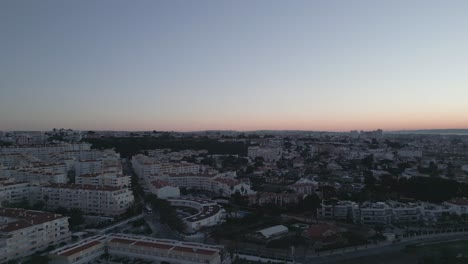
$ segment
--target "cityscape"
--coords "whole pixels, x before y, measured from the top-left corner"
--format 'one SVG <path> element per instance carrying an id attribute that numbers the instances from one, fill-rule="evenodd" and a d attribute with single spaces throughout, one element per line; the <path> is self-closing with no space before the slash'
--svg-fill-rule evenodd
<path id="1" fill-rule="evenodd" d="M 397 264 L 468 264 L 468 74 L 467 1 L 454 1 L 282 0 L 226 1 L 106 0 L 100 1 L 0 0 L 0 244 L 0 264 Z"/>

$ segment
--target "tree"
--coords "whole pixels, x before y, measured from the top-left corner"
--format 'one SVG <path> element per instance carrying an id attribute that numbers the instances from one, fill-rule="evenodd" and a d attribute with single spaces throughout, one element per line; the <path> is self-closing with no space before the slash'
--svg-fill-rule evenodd
<path id="1" fill-rule="evenodd" d="M 373 176 L 373 172 L 368 170 L 367 170 L 363 172 L 364 176 L 364 181 L 367 188 L 367 186 L 369 187 L 374 186 L 376 182 L 376 178 Z"/>
<path id="2" fill-rule="evenodd" d="M 372 154 L 370 155 L 369 155 L 361 160 L 362 165 L 368 168 L 368 169 L 372 169 L 373 168 L 373 164 L 374 160 L 373 154 Z"/>
<path id="3" fill-rule="evenodd" d="M 431 161 L 429 165 L 429 173 L 431 177 L 437 177 L 439 173 L 438 174 L 438 169 L 436 164 L 432 161 Z"/>
<path id="4" fill-rule="evenodd" d="M 75 208 L 71 208 L 70 211 L 69 216 L 70 214 L 69 223 L 71 227 L 75 227 L 80 225 L 84 223 L 83 213 L 81 209 Z"/>
<path id="5" fill-rule="evenodd" d="M 68 183 L 75 183 L 75 171 L 73 170 L 69 170 L 67 173 Z"/>
<path id="6" fill-rule="evenodd" d="M 450 161 L 447 165 L 447 174 L 446 174 L 448 178 L 454 178 L 455 176 L 454 171 L 454 167 L 452 163 Z"/>
<path id="7" fill-rule="evenodd" d="M 68 215 L 70 213 L 68 209 L 60 206 L 60 207 L 57 208 L 54 212 L 58 214 L 64 215 Z"/>
<path id="8" fill-rule="evenodd" d="M 40 210 L 44 209 L 45 205 L 45 202 L 40 200 L 38 201 L 37 202 L 33 204 L 32 209 L 35 210 Z"/>
<path id="9" fill-rule="evenodd" d="M 314 213 L 314 216 L 318 208 L 320 208 L 321 204 L 321 200 L 318 196 L 318 195 L 314 193 L 307 196 L 301 201 L 298 203 L 297 208 L 296 210 L 299 211 L 303 212 L 304 211 L 310 211 Z"/>
<path id="10" fill-rule="evenodd" d="M 45 264 L 49 263 L 49 258 L 46 256 L 37 255 L 33 255 L 31 258 L 31 263 L 38 264 Z"/>
<path id="11" fill-rule="evenodd" d="M 46 211 L 47 209 L 48 202 L 49 200 L 49 196 L 48 195 L 44 195 L 43 200 L 44 198 L 45 206 Z"/>

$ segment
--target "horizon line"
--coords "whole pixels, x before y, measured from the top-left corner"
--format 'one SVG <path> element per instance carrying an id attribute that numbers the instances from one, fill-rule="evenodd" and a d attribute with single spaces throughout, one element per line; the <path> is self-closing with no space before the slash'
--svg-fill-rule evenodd
<path id="1" fill-rule="evenodd" d="M 120 132 L 148 132 L 152 131 L 163 132 L 189 133 L 212 132 L 218 131 L 243 132 L 264 132 L 273 131 L 296 132 L 304 132 L 337 133 L 348 133 L 354 131 L 359 131 L 357 132 L 366 131 L 364 132 L 371 131 L 381 130 L 384 132 L 394 132 L 417 131 L 428 131 L 459 130 L 468 130 L 468 126 L 467 128 L 428 128 L 406 129 L 385 130 L 380 128 L 364 130 L 362 129 L 336 130 L 319 130 L 297 129 L 266 129 L 244 130 L 222 129 L 216 129 L 194 130 L 160 130 L 156 129 L 138 130 L 127 130 L 105 129 L 82 129 L 60 128 L 55 128 L 55 129 L 59 130 L 61 129 L 66 130 L 79 131 L 81 132 L 86 131 L 105 132 L 109 131 Z M 18 130 L 0 130 L 0 132 L 43 132 L 52 131 L 54 128 L 48 130 L 26 130 L 22 129 Z"/>

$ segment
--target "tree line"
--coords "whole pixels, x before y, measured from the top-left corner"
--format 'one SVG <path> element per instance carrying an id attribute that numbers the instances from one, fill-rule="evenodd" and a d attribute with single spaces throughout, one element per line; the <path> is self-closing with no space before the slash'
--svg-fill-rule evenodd
<path id="1" fill-rule="evenodd" d="M 222 142 L 215 139 L 205 138 L 194 138 L 158 137 L 142 137 L 140 138 L 124 137 L 119 138 L 106 138 L 86 139 L 86 141 L 92 144 L 92 148 L 99 149 L 105 149 L 112 148 L 119 152 L 123 158 L 129 158 L 134 155 L 139 153 L 143 153 L 144 150 L 153 149 L 169 148 L 176 151 L 189 149 L 198 150 L 207 150 L 209 154 L 215 154 L 234 155 L 247 156 L 247 144 L 240 142 Z"/>

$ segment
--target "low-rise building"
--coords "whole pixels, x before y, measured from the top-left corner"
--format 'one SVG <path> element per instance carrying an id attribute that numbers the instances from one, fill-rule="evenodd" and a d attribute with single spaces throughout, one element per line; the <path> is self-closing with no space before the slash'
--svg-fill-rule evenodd
<path id="1" fill-rule="evenodd" d="M 451 207 L 454 211 L 456 214 L 461 215 L 468 214 L 468 199 L 464 198 L 460 198 L 456 199 L 453 199 L 444 203 L 447 205 Z"/>
<path id="2" fill-rule="evenodd" d="M 210 200 L 195 198 L 189 198 L 186 197 L 182 198 L 172 198 L 168 200 L 172 206 L 181 207 L 188 207 L 197 210 L 197 213 L 184 218 L 183 219 L 189 231 L 194 231 L 206 226 L 212 226 L 218 224 L 223 219 L 225 215 L 225 211 L 223 207 L 219 205 L 215 202 Z"/>
<path id="3" fill-rule="evenodd" d="M 63 247 L 50 252 L 48 256 L 51 264 L 84 264 L 97 259 L 106 253 L 112 257 L 123 257 L 131 259 L 139 259 L 153 261 L 160 263 L 164 262 L 178 264 L 231 264 L 231 259 L 223 247 L 190 242 L 186 242 L 171 240 L 121 234 L 111 234 L 104 236 L 98 236 L 92 237 L 72 245 Z"/>
<path id="4" fill-rule="evenodd" d="M 278 225 L 270 227 L 257 231 L 263 238 L 268 239 L 273 238 L 271 237 L 276 237 L 281 235 L 286 234 L 290 231 L 289 230 L 286 226 L 282 225 Z"/>

